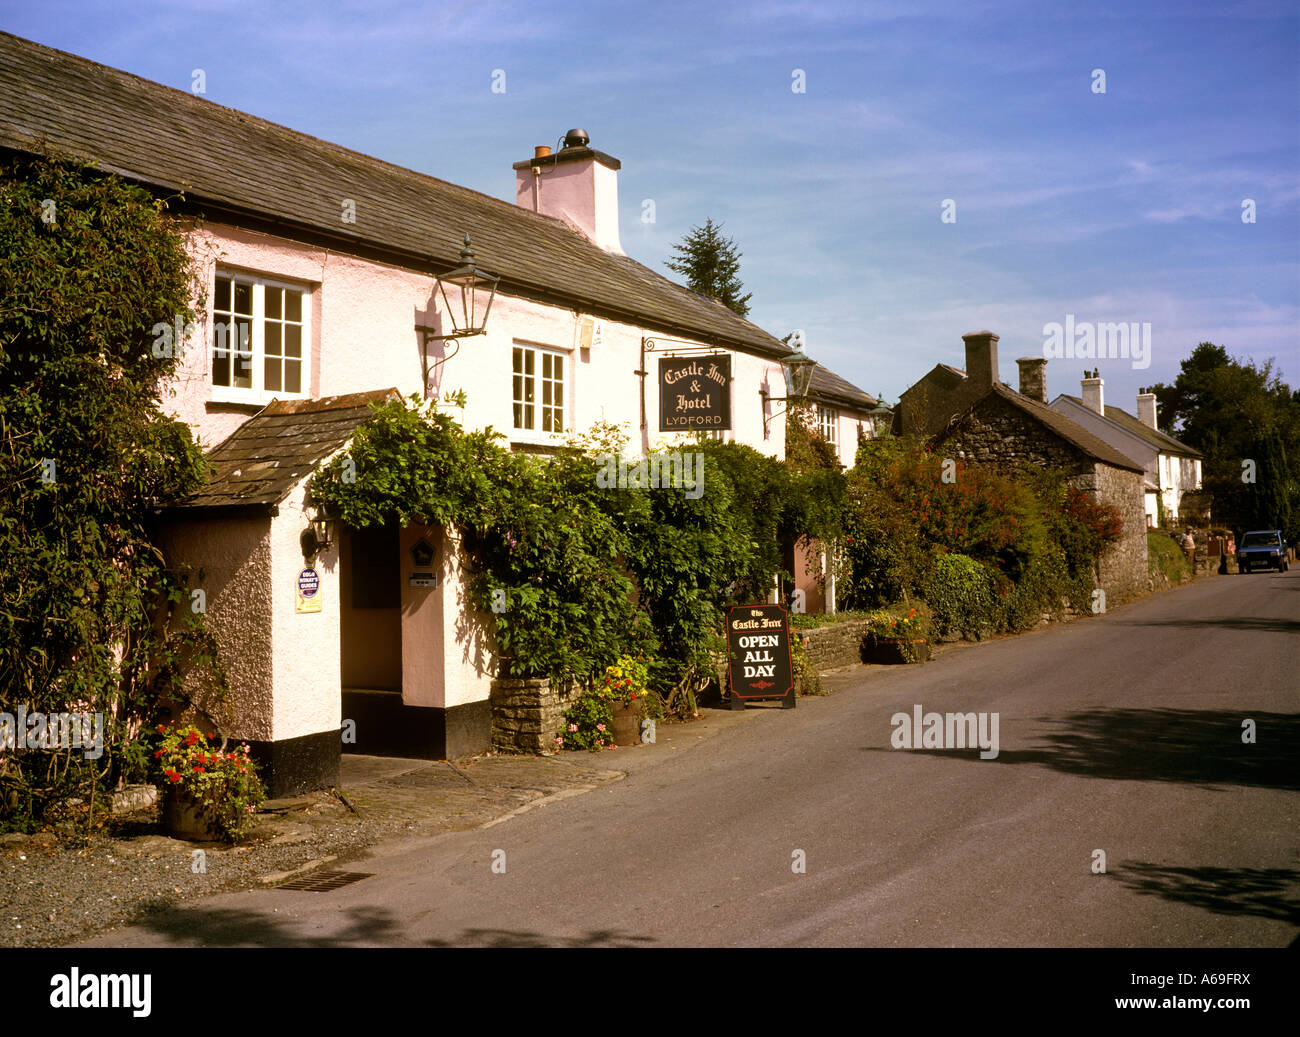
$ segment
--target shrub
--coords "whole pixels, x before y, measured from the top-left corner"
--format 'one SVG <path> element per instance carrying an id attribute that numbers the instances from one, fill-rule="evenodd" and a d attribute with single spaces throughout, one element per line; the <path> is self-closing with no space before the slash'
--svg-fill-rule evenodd
<path id="1" fill-rule="evenodd" d="M 925 600 L 932 611 L 935 625 L 941 636 L 956 632 L 967 638 L 977 639 L 1002 625 L 1003 607 L 997 580 L 990 569 L 968 556 L 950 552 L 938 554 L 934 559 L 923 592 Z"/>
<path id="2" fill-rule="evenodd" d="M 1149 573 L 1162 576 L 1172 585 L 1180 583 L 1191 575 L 1185 553 L 1172 538 L 1163 532 L 1149 531 L 1147 535 Z"/>

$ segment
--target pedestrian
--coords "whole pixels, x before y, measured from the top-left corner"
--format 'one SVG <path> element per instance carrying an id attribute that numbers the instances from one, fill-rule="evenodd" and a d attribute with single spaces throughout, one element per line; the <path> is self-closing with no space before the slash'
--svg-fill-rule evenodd
<path id="1" fill-rule="evenodd" d="M 1182 540 L 1182 547 L 1187 556 L 1189 567 L 1195 572 L 1195 539 L 1193 533 L 1192 527 L 1188 526 Z"/>

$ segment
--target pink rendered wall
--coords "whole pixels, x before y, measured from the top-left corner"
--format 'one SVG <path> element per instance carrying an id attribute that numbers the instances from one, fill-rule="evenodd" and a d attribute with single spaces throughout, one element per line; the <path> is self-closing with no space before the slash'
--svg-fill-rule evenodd
<path id="1" fill-rule="evenodd" d="M 439 316 L 429 312 L 434 281 L 421 274 L 221 224 L 211 223 L 191 232 L 191 240 L 210 299 L 216 268 L 260 275 L 300 285 L 311 293 L 310 391 L 317 397 L 395 386 L 406 395 L 421 390 L 420 338 L 415 323 L 437 324 Z M 560 442 L 564 438 L 512 430 L 511 381 L 512 345 L 520 343 L 556 350 L 566 355 L 567 425 L 582 431 L 598 420 L 623 425 L 631 450 L 688 442 L 690 437 L 658 431 L 657 357 L 668 351 L 647 354 L 651 375 L 645 380 L 646 432 L 640 427 L 640 381 L 633 373 L 639 366 L 643 328 L 605 319 L 602 345 L 584 350 L 576 346 L 581 313 L 499 294 L 494 303 L 486 334 L 461 341 L 459 352 L 432 371 L 431 389 L 444 393 L 465 389 L 469 405 L 455 417 L 468 427 L 492 426 L 513 440 L 538 443 Z M 211 321 L 210 304 L 198 335 L 186 347 L 168 406 L 194 428 L 206 450 L 216 445 L 272 397 L 241 406 L 213 403 L 208 343 Z M 733 357 L 733 431 L 726 436 L 773 456 L 783 456 L 784 412 L 778 405 L 765 438 L 759 389 L 783 397 L 784 380 L 779 363 L 737 352 Z M 445 354 L 443 343 L 430 343 L 431 364 Z M 478 256 L 485 269 L 491 269 L 491 256 Z"/>

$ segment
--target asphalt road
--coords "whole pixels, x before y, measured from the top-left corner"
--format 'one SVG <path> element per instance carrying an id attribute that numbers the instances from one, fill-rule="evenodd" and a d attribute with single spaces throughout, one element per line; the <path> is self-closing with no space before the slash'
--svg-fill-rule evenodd
<path id="1" fill-rule="evenodd" d="M 827 677 L 833 696 L 802 700 L 794 712 L 759 706 L 675 730 L 672 742 L 600 758 L 629 772 L 626 780 L 527 812 L 484 830 L 383 844 L 349 867 L 373 876 L 330 894 L 273 890 L 219 896 L 92 941 L 99 946 L 192 945 L 747 945 L 1239 947 L 1290 945 L 1300 928 L 1300 569 L 1285 574 L 1213 577 L 1076 623 L 950 651 L 925 666 L 860 668 Z M 891 716 L 923 711 L 999 714 L 999 754 L 982 760 L 978 749 L 910 750 L 891 748 Z M 1245 719 L 1255 724 L 1255 743 L 1241 740 Z M 1105 852 L 1105 874 L 1094 873 L 1097 849 Z"/>

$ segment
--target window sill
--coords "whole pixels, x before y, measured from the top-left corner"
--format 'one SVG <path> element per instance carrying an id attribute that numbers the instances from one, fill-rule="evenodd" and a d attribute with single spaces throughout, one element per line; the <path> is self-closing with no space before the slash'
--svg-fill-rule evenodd
<path id="1" fill-rule="evenodd" d="M 266 392 L 258 393 L 232 391 L 221 387 L 214 387 L 207 402 L 207 406 L 231 406 L 260 409 L 277 399 L 282 400 L 304 400 L 312 398 L 307 393 Z"/>

